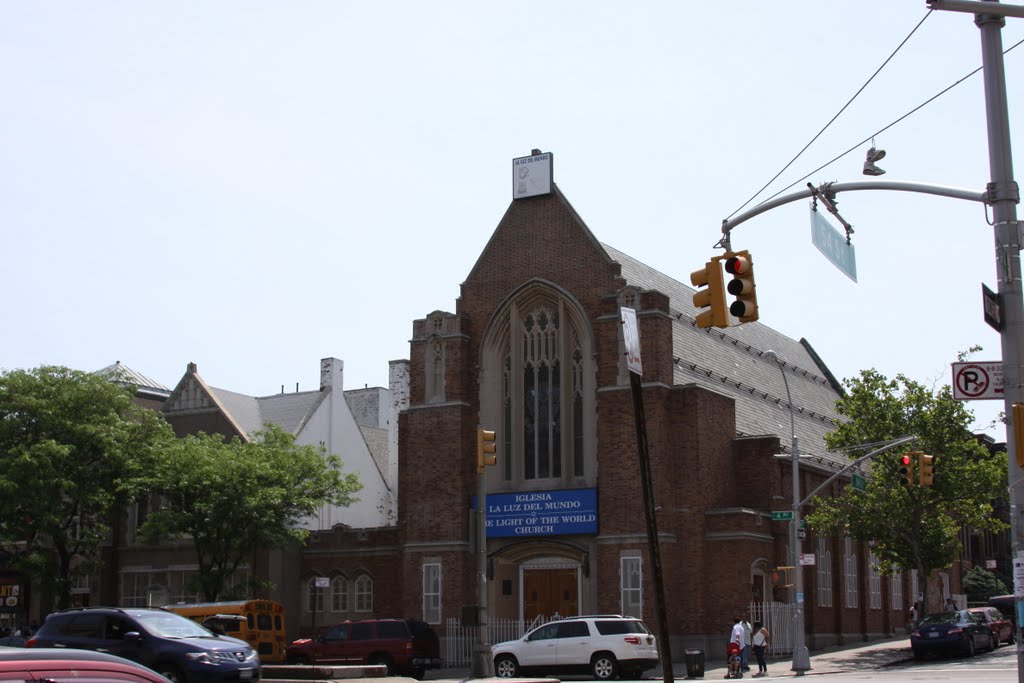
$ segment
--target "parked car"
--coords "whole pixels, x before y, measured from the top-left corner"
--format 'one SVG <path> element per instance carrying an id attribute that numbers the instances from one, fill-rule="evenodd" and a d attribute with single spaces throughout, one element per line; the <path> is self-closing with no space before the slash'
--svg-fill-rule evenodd
<path id="1" fill-rule="evenodd" d="M 215 634 L 189 619 L 163 609 L 137 608 L 77 608 L 51 614 L 27 642 L 28 648 L 57 647 L 107 652 L 143 664 L 175 683 L 258 682 L 260 675 L 260 660 L 254 649 L 246 643 L 237 639 Z"/>
<path id="2" fill-rule="evenodd" d="M 992 596 L 988 602 L 989 605 L 998 609 L 1009 619 L 1013 625 L 1015 634 L 1017 633 L 1016 606 L 1015 595 L 1002 595 L 1000 596 Z"/>
<path id="3" fill-rule="evenodd" d="M 955 653 L 973 656 L 978 649 L 995 650 L 995 639 L 983 615 L 964 610 L 932 614 L 918 622 L 911 633 L 911 646 L 915 658 L 919 659 L 928 653 L 946 654 Z"/>
<path id="4" fill-rule="evenodd" d="M 150 669 L 135 662 L 109 654 L 82 650 L 59 648 L 8 648 L 0 651 L 0 679 L 24 681 L 68 681 L 77 679 L 97 681 L 116 681 L 120 683 L 169 683 L 167 679 Z"/>
<path id="5" fill-rule="evenodd" d="M 311 639 L 297 639 L 285 650 L 288 663 L 297 664 L 385 665 L 388 675 L 405 675 L 421 680 L 427 669 L 440 668 L 441 664 L 439 641 L 433 629 L 425 622 L 409 619 L 368 619 L 342 622 L 330 627 L 321 635 Z"/>
<path id="6" fill-rule="evenodd" d="M 969 608 L 969 612 L 980 614 L 984 617 L 991 631 L 997 648 L 1002 643 L 1011 644 L 1015 642 L 1015 634 L 1012 622 L 998 609 L 990 606 L 988 607 L 979 607 Z"/>
<path id="7" fill-rule="evenodd" d="M 27 638 L 21 636 L 7 636 L 0 638 L 0 647 L 25 647 Z"/>
<path id="8" fill-rule="evenodd" d="M 518 677 L 525 674 L 589 674 L 600 681 L 620 676 L 638 679 L 645 671 L 655 668 L 660 661 L 654 636 L 641 619 L 616 615 L 571 617 L 547 623 L 531 630 L 517 640 L 500 643 L 491 647 L 496 676 L 504 678 Z"/>

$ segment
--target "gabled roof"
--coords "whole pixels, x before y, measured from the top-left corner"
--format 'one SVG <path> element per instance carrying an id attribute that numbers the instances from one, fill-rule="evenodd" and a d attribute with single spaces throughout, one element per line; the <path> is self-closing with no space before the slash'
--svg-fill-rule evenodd
<path id="1" fill-rule="evenodd" d="M 739 436 L 778 435 L 786 448 L 790 445 L 790 411 L 785 382 L 792 397 L 794 431 L 799 439 L 801 453 L 820 457 L 832 466 L 849 464 L 844 454 L 827 453 L 823 438 L 840 418 L 834 407 L 842 389 L 805 340 L 796 341 L 760 322 L 747 323 L 725 329 L 696 327 L 694 321 L 697 311 L 692 302 L 695 290 L 608 245 L 604 245 L 610 256 L 620 263 L 622 274 L 628 284 L 643 290 L 659 291 L 670 297 L 670 309 L 674 318 L 673 329 L 674 383 L 678 385 L 695 384 L 732 397 L 736 400 L 736 427 Z M 778 365 L 764 354 L 773 349 L 784 364 L 785 381 Z"/>

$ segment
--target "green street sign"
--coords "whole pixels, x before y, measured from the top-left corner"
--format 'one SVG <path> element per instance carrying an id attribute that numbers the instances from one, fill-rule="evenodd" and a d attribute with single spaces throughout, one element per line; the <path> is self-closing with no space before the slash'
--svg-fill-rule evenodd
<path id="1" fill-rule="evenodd" d="M 774 521 L 787 521 L 793 519 L 793 511 L 773 511 L 771 514 L 771 519 Z"/>
<path id="2" fill-rule="evenodd" d="M 819 213 L 812 204 L 811 210 L 812 244 L 836 267 L 854 282 L 857 282 L 855 251 L 853 245 L 848 243 L 847 238 L 829 224 L 826 218 Z"/>
<path id="3" fill-rule="evenodd" d="M 852 478 L 852 486 L 855 490 L 862 491 L 866 491 L 866 480 L 861 476 L 853 473 Z"/>

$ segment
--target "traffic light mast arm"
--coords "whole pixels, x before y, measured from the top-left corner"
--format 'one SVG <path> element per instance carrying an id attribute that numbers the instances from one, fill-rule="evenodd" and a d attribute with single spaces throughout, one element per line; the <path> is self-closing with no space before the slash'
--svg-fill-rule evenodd
<path id="1" fill-rule="evenodd" d="M 992 204 L 987 190 L 979 191 L 962 188 L 904 181 L 871 180 L 840 183 L 825 183 L 814 189 L 805 189 L 764 202 L 747 211 L 723 220 L 721 230 L 723 237 L 715 246 L 731 251 L 731 231 L 740 224 L 765 212 L 792 202 L 812 197 L 817 193 L 830 197 L 842 192 L 873 190 L 901 191 L 921 193 L 979 202 L 986 204 Z"/>
<path id="2" fill-rule="evenodd" d="M 905 436 L 897 439 L 880 448 L 870 452 L 864 456 L 853 461 L 841 470 L 835 473 L 810 493 L 807 497 L 800 501 L 799 505 L 802 506 L 806 504 L 819 492 L 837 478 L 856 467 L 861 463 L 882 453 L 912 441 L 917 440 L 918 436 Z"/>

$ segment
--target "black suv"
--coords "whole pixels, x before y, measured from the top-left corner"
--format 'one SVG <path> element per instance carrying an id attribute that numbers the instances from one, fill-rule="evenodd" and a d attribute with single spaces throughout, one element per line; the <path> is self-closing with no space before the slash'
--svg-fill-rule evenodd
<path id="1" fill-rule="evenodd" d="M 260 675 L 260 660 L 253 648 L 243 641 L 215 634 L 190 620 L 167 610 L 143 608 L 97 608 L 72 609 L 50 614 L 40 628 L 27 642 L 27 647 L 64 647 L 105 652 L 138 662 L 161 674 L 175 683 L 258 682 Z"/>

